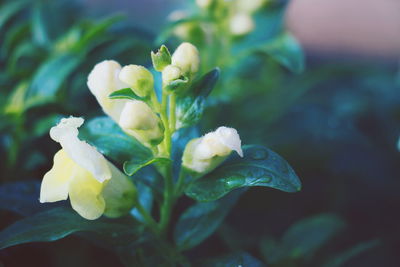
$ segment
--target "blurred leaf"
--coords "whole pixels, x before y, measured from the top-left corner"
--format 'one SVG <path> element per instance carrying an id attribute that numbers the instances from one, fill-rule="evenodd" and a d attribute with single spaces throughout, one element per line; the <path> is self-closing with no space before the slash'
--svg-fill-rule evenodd
<path id="1" fill-rule="evenodd" d="M 68 78 L 72 73 L 84 59 L 83 55 L 68 53 L 64 53 L 56 56 L 52 57 L 43 63 L 39 68 L 35 74 L 31 85 L 27 93 L 27 102 L 29 106 L 34 106 L 42 104 L 56 100 L 56 95 L 61 86 L 66 82 Z"/>
<path id="2" fill-rule="evenodd" d="M 18 221 L 0 232 L 0 249 L 20 244 L 32 242 L 48 242 L 60 239 L 74 233 L 84 231 L 90 232 L 96 238 L 111 245 L 126 244 L 139 240 L 140 233 L 143 229 L 133 220 L 126 220 L 122 222 L 118 220 L 114 220 L 103 218 L 93 221 L 87 220 L 83 218 L 70 208 L 56 208 L 42 212 Z"/>
<path id="3" fill-rule="evenodd" d="M 235 204 L 241 195 L 246 190 L 238 190 L 216 201 L 204 203 L 197 203 L 195 204 L 184 212 L 179 219 L 176 225 L 174 233 L 174 241 L 181 250 L 186 250 L 195 247 L 215 232 L 218 227 L 223 221 Z"/>
<path id="4" fill-rule="evenodd" d="M 13 72 L 18 71 L 22 68 L 18 66 L 18 61 L 25 57 L 26 57 L 30 60 L 34 59 L 37 55 L 40 55 L 40 49 L 39 51 L 37 46 L 36 48 L 30 41 L 26 41 L 26 42 L 19 43 L 11 53 L 9 56 L 7 66 L 7 72 L 8 72 L 10 76 Z"/>
<path id="5" fill-rule="evenodd" d="M 37 137 L 42 136 L 45 134 L 48 134 L 51 127 L 55 126 L 64 116 L 60 114 L 49 114 L 49 115 L 42 117 L 36 121 L 34 125 L 33 124 L 32 134 Z"/>
<path id="6" fill-rule="evenodd" d="M 24 112 L 25 108 L 25 94 L 27 90 L 28 86 L 28 82 L 21 82 L 14 90 L 8 99 L 7 104 L 5 107 L 4 112 L 7 114 L 15 114 L 17 115 Z"/>
<path id="7" fill-rule="evenodd" d="M 123 162 L 131 160 L 133 158 L 141 158 L 145 159 L 150 158 L 152 154 L 150 150 L 142 145 L 134 138 L 129 136 L 122 131 L 119 126 L 108 117 L 98 117 L 89 121 L 83 125 L 79 135 L 85 140 L 93 145 L 103 154 L 118 162 Z"/>
<path id="8" fill-rule="evenodd" d="M 136 186 L 138 194 L 139 203 L 143 206 L 146 211 L 151 214 L 151 210 L 153 205 L 153 201 L 154 199 L 151 187 L 145 184 L 141 181 L 138 181 L 138 179 L 136 179 Z M 146 222 L 143 218 L 143 217 L 139 211 L 135 208 L 131 211 L 132 216 L 133 216 L 140 221 L 144 223 Z"/>
<path id="9" fill-rule="evenodd" d="M 198 266 L 205 267 L 220 267 L 235 266 L 240 267 L 238 266 L 245 267 L 266 267 L 266 265 L 259 260 L 248 253 L 246 252 L 238 252 L 234 253 L 219 257 L 208 260 L 206 260 L 201 264 Z"/>
<path id="10" fill-rule="evenodd" d="M 294 171 L 286 161 L 276 153 L 269 149 L 261 146 L 253 145 L 243 146 L 244 157 L 240 158 L 236 153 L 228 158 L 229 159 L 216 169 L 210 173 L 192 182 L 185 191 L 186 195 L 198 201 L 212 201 L 220 198 L 235 189 L 240 187 L 261 186 L 274 188 L 286 192 L 298 192 L 301 188 L 301 183 Z"/>
<path id="11" fill-rule="evenodd" d="M 30 30 L 30 23 L 24 22 L 23 22 L 9 28 L 4 38 L 4 42 L 2 42 L 1 51 L 1 58 L 5 58 L 10 56 L 12 50 L 21 42 L 25 39 L 28 34 Z"/>
<path id="12" fill-rule="evenodd" d="M 104 35 L 109 28 L 117 22 L 122 20 L 125 17 L 121 15 L 116 15 L 111 17 L 103 19 L 103 20 L 93 24 L 89 26 L 89 29 L 85 32 L 81 38 L 77 44 L 76 42 L 74 49 L 77 51 L 88 51 L 90 50 L 97 45 L 98 40 L 99 40 L 104 37 Z"/>
<path id="13" fill-rule="evenodd" d="M 190 94 L 186 96 L 177 98 L 177 128 L 181 128 L 188 127 L 197 123 L 200 119 L 203 113 L 204 109 L 204 103 L 206 98 L 211 92 L 215 86 L 219 78 L 220 71 L 217 67 L 203 76 L 191 86 L 188 90 Z"/>
<path id="14" fill-rule="evenodd" d="M 331 239 L 340 231 L 345 227 L 345 222 L 339 217 L 333 214 L 321 214 L 300 221 L 291 226 L 285 233 L 282 238 L 282 243 L 291 258 L 305 258 L 310 257 L 321 247 Z"/>
<path id="15" fill-rule="evenodd" d="M 27 0 L 12 0 L 14 1 L 10 1 L 3 5 L 2 6 L 0 9 L 0 31 L 4 27 L 7 21 L 13 16 L 21 10 L 27 5 L 31 2 Z"/>
<path id="16" fill-rule="evenodd" d="M 260 46 L 263 45 L 271 40 L 283 31 L 283 26 L 285 6 L 284 4 L 280 4 L 275 7 L 255 14 L 254 18 L 256 27 L 251 33 L 245 36 L 240 39 L 233 45 L 232 50 L 232 55 L 239 55 L 244 56 L 252 52 Z"/>
<path id="17" fill-rule="evenodd" d="M 336 267 L 345 266 L 344 264 L 353 258 L 358 256 L 363 253 L 364 253 L 369 250 L 375 248 L 381 244 L 380 240 L 370 240 L 372 241 L 361 242 L 363 243 L 358 244 L 334 257 L 324 264 L 321 266 L 326 267 Z"/>
<path id="18" fill-rule="evenodd" d="M 319 249 L 323 246 L 336 235 L 345 227 L 345 222 L 339 217 L 333 214 L 321 214 L 301 220 L 290 227 L 283 236 L 280 243 L 276 243 L 271 240 L 266 240 L 263 242 L 261 250 L 268 262 L 272 264 L 291 259 L 310 259 L 316 252 Z"/>
<path id="19" fill-rule="evenodd" d="M 194 23 L 198 23 L 202 21 L 204 19 L 199 16 L 193 16 L 185 18 L 174 21 L 167 25 L 167 27 L 161 31 L 158 35 L 157 39 L 155 41 L 155 46 L 159 47 L 167 42 L 168 38 L 170 38 L 176 28 L 184 24 L 192 22 Z"/>
<path id="20" fill-rule="evenodd" d="M 53 207 L 59 204 L 49 204 L 45 206 L 38 201 L 39 197 L 40 189 L 40 182 L 31 180 L 29 181 L 11 182 L 4 184 L 0 186 L 0 209 L 7 210 L 11 211 L 23 216 L 28 216 L 44 210 L 46 208 Z"/>
<path id="21" fill-rule="evenodd" d="M 46 46 L 50 45 L 50 42 L 43 13 L 44 13 L 44 6 L 43 8 L 44 3 L 42 2 L 37 1 L 32 10 L 32 20 L 31 24 L 32 30 L 32 34 L 33 40 L 37 45 L 46 47 Z"/>
<path id="22" fill-rule="evenodd" d="M 115 91 L 109 95 L 109 98 L 112 99 L 126 99 L 133 100 L 146 101 L 146 98 L 141 97 L 135 94 L 131 88 L 125 88 L 123 89 L 122 89 Z"/>
<path id="23" fill-rule="evenodd" d="M 297 40 L 289 33 L 287 32 L 280 35 L 275 39 L 271 42 L 259 48 L 281 64 L 286 67 L 290 70 L 296 73 L 301 73 L 304 69 L 304 55 L 301 47 Z"/>
<path id="24" fill-rule="evenodd" d="M 157 158 L 152 157 L 145 159 L 143 159 L 135 157 L 133 159 L 124 163 L 123 168 L 125 173 L 130 176 L 134 174 L 142 168 L 151 164 L 158 163 L 159 163 L 163 164 L 172 161 L 168 158 L 161 158 L 163 157 Z"/>

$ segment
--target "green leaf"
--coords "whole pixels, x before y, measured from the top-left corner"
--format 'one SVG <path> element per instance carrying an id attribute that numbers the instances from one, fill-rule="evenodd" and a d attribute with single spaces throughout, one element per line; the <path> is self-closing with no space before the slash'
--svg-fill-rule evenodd
<path id="1" fill-rule="evenodd" d="M 189 95 L 177 98 L 177 116 L 178 128 L 188 127 L 197 123 L 200 119 L 203 113 L 204 109 L 204 104 L 206 97 L 210 94 L 212 90 L 215 86 L 219 78 L 220 74 L 219 68 L 215 68 L 203 76 L 197 81 L 188 89 Z"/>
<path id="2" fill-rule="evenodd" d="M 163 164 L 164 163 L 170 162 L 171 160 L 167 158 L 158 157 L 154 158 L 155 157 L 151 157 L 146 159 L 138 158 L 133 158 L 132 160 L 124 162 L 123 168 L 125 173 L 130 176 L 135 174 L 138 171 L 144 167 L 150 165 L 150 164 L 159 163 Z"/>
<path id="3" fill-rule="evenodd" d="M 12 182 L 6 183 L 0 186 L 0 209 L 5 210 L 11 211 L 23 216 L 31 215 L 43 210 L 45 208 L 54 207 L 60 203 L 50 203 L 45 205 L 41 204 L 38 200 L 40 192 L 40 183 L 37 181 L 30 181 L 26 181 Z"/>
<path id="4" fill-rule="evenodd" d="M 83 218 L 70 208 L 57 208 L 42 212 L 18 221 L 0 232 L 0 249 L 20 244 L 32 242 L 46 242 L 55 241 L 77 232 L 90 232 L 95 238 L 114 246 L 118 245 L 127 244 L 139 240 L 140 233 L 143 229 L 133 220 L 114 220 L 103 218 L 93 221 L 87 220 Z"/>
<path id="5" fill-rule="evenodd" d="M 310 257 L 321 247 L 331 239 L 340 231 L 345 227 L 345 222 L 337 216 L 333 214 L 321 214 L 300 221 L 291 226 L 285 233 L 282 239 L 282 243 L 286 250 L 290 255 L 291 258 L 306 258 Z"/>
<path id="6" fill-rule="evenodd" d="M 109 95 L 109 98 L 112 99 L 124 99 L 135 100 L 146 101 L 146 98 L 141 97 L 135 94 L 131 88 L 125 88 L 123 89 L 122 89 L 115 91 Z"/>
<path id="7" fill-rule="evenodd" d="M 236 252 L 238 253 L 233 253 L 223 256 L 212 259 L 206 260 L 198 266 L 205 267 L 221 267 L 232 266 L 253 267 L 265 267 L 266 265 L 259 260 L 248 253 L 246 252 Z"/>
<path id="8" fill-rule="evenodd" d="M 0 9 L 0 30 L 4 27 L 7 21 L 13 16 L 20 11 L 27 5 L 31 2 L 27 0 L 13 0 L 15 1 L 10 1 L 2 6 Z"/>
<path id="9" fill-rule="evenodd" d="M 145 147 L 132 137 L 125 134 L 117 124 L 108 117 L 97 117 L 85 123 L 82 127 L 80 134 L 83 140 L 85 140 L 96 147 L 101 153 L 118 162 L 123 162 L 133 159 L 131 158 L 142 159 L 148 159 L 152 154 L 150 150 Z"/>
<path id="10" fill-rule="evenodd" d="M 238 190 L 216 201 L 204 203 L 197 203 L 185 211 L 179 219 L 174 232 L 174 241 L 181 250 L 186 250 L 194 247 L 199 244 L 212 234 L 223 221 L 235 204 L 241 195 L 246 190 Z"/>
<path id="11" fill-rule="evenodd" d="M 4 42 L 2 43 L 1 50 L 1 56 L 2 58 L 6 58 L 10 55 L 12 50 L 23 40 L 29 35 L 30 28 L 30 24 L 26 22 L 24 22 L 16 25 L 10 28 L 4 38 Z"/>
<path id="12" fill-rule="evenodd" d="M 57 93 L 60 88 L 67 80 L 67 79 L 83 60 L 85 58 L 81 55 L 69 53 L 63 53 L 51 58 L 45 62 L 40 66 L 38 70 L 35 74 L 31 85 L 27 93 L 27 102 L 32 106 L 42 104 L 47 102 L 54 101 Z"/>
<path id="13" fill-rule="evenodd" d="M 60 114 L 50 114 L 41 118 L 36 121 L 32 128 L 32 132 L 33 136 L 42 136 L 49 133 L 50 128 L 56 125 L 64 116 Z"/>
<path id="14" fill-rule="evenodd" d="M 46 46 L 50 45 L 50 40 L 48 34 L 48 30 L 44 20 L 44 11 L 43 2 L 37 2 L 33 8 L 32 13 L 32 21 L 31 25 L 32 29 L 33 40 L 37 45 L 42 46 Z"/>
<path id="15" fill-rule="evenodd" d="M 281 34 L 275 39 L 269 43 L 260 48 L 260 50 L 266 53 L 278 62 L 293 72 L 298 73 L 302 72 L 304 69 L 304 54 L 300 45 L 296 39 L 289 33 L 286 32 Z"/>
<path id="16" fill-rule="evenodd" d="M 310 259 L 316 252 L 319 249 L 323 246 L 336 235 L 345 227 L 345 222 L 337 216 L 333 214 L 321 214 L 301 220 L 290 227 L 283 236 L 279 244 L 274 244 L 269 241 L 264 243 L 262 247 L 262 251 L 268 262 L 273 264 L 288 259 Z"/>
<path id="17" fill-rule="evenodd" d="M 191 183 L 185 191 L 186 195 L 198 201 L 212 201 L 220 198 L 235 189 L 240 187 L 261 186 L 274 188 L 286 192 L 298 192 L 301 188 L 301 183 L 298 177 L 290 166 L 281 156 L 269 149 L 262 146 L 252 145 L 243 147 L 244 156 L 242 159 L 235 153 L 225 162 L 213 171 L 205 176 L 198 179 Z"/>
<path id="18" fill-rule="evenodd" d="M 369 241 L 363 242 L 358 244 L 347 250 L 335 256 L 324 264 L 323 263 L 323 267 L 337 267 L 344 266 L 344 264 L 353 258 L 358 256 L 363 253 L 367 251 L 377 247 L 381 245 L 381 241 L 379 240 L 371 240 Z"/>
<path id="19" fill-rule="evenodd" d="M 102 38 L 103 38 L 109 28 L 117 22 L 122 20 L 125 17 L 121 15 L 116 15 L 103 19 L 103 20 L 96 23 L 91 24 L 89 28 L 82 37 L 79 41 L 79 42 L 75 44 L 74 48 L 77 51 L 87 50 L 88 51 L 97 45 L 97 41 Z"/>

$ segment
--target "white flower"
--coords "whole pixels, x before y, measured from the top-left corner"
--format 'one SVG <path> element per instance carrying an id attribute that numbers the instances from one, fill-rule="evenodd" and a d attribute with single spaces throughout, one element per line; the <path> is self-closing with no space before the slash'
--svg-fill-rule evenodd
<path id="1" fill-rule="evenodd" d="M 41 184 L 40 199 L 40 203 L 49 202 L 54 202 L 62 200 L 66 200 L 69 196 L 72 207 L 75 210 L 83 217 L 90 220 L 96 219 L 104 213 L 108 216 L 113 217 L 121 216 L 132 208 L 136 190 L 131 181 L 92 146 L 78 139 L 78 128 L 83 124 L 84 119 L 71 117 L 62 119 L 58 125 L 51 128 L 50 133 L 51 138 L 62 145 L 62 149 L 57 152 L 54 157 L 54 164 L 51 170 L 46 173 Z"/>
<path id="2" fill-rule="evenodd" d="M 124 106 L 128 100 L 120 99 L 110 99 L 109 95 L 113 92 L 130 86 L 119 80 L 119 74 L 121 70 L 121 66 L 118 62 L 111 60 L 105 60 L 95 65 L 88 77 L 87 84 L 90 90 L 95 97 L 106 114 L 111 117 L 114 121 L 118 122 L 120 114 Z"/>
<path id="3" fill-rule="evenodd" d="M 241 141 L 236 129 L 225 127 L 219 127 L 216 131 L 208 133 L 200 138 L 194 139 L 187 144 L 184 152 L 182 165 L 188 169 L 200 174 L 204 174 L 216 168 L 232 151 L 236 151 L 243 158 L 243 152 L 241 148 Z"/>
<path id="4" fill-rule="evenodd" d="M 199 53 L 196 47 L 188 42 L 184 42 L 176 49 L 172 56 L 172 61 L 171 65 L 173 65 L 179 67 L 183 73 L 187 73 L 190 75 L 197 73 L 199 69 L 200 61 Z"/>
<path id="5" fill-rule="evenodd" d="M 160 119 L 151 109 L 147 104 L 141 101 L 133 100 L 127 103 L 124 108 L 122 112 L 120 117 L 119 124 L 124 131 L 133 136 L 140 141 L 146 145 L 150 146 L 155 145 L 162 141 L 164 135 L 163 130 L 162 124 Z"/>
<path id="6" fill-rule="evenodd" d="M 246 13 L 236 13 L 230 20 L 229 25 L 230 31 L 233 35 L 237 35 L 238 36 L 246 34 L 252 31 L 255 27 L 254 21 L 250 15 Z"/>
<path id="7" fill-rule="evenodd" d="M 130 87 L 137 95 L 141 97 L 145 97 L 149 95 L 154 89 L 154 80 L 153 76 L 149 70 L 144 67 L 139 65 L 135 65 L 131 64 L 123 67 L 119 74 L 119 79 Z"/>
<path id="8" fill-rule="evenodd" d="M 182 72 L 180 68 L 176 66 L 172 65 L 169 65 L 165 67 L 162 72 L 162 80 L 163 84 L 168 84 L 171 82 L 180 78 L 182 74 Z"/>

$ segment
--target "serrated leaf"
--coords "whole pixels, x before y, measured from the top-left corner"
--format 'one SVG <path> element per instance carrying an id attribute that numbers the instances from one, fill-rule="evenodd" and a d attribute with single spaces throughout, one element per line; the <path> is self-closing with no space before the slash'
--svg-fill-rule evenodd
<path id="1" fill-rule="evenodd" d="M 79 135 L 85 140 L 96 147 L 101 153 L 118 162 L 123 162 L 133 159 L 131 158 L 142 159 L 150 158 L 152 154 L 150 150 L 142 145 L 135 139 L 125 134 L 117 124 L 108 117 L 97 117 L 85 123 L 82 127 Z"/>
<path id="2" fill-rule="evenodd" d="M 109 98 L 112 99 L 124 99 L 135 100 L 146 101 L 146 98 L 141 97 L 135 94 L 131 88 L 125 88 L 123 89 L 122 89 L 115 91 L 109 95 Z"/>
<path id="3" fill-rule="evenodd" d="M 215 68 L 203 76 L 196 82 L 188 90 L 191 94 L 181 97 L 177 97 L 177 128 L 181 128 L 188 127 L 197 123 L 200 119 L 203 113 L 204 109 L 204 103 L 206 98 L 211 92 L 215 86 L 219 78 L 220 72 L 219 68 Z"/>
<path id="4" fill-rule="evenodd" d="M 114 220 L 103 218 L 93 221 L 87 220 L 83 218 L 70 208 L 55 208 L 50 210 L 42 212 L 18 221 L 0 232 L 0 249 L 20 244 L 32 242 L 48 242 L 58 240 L 77 232 L 90 232 L 96 238 L 107 242 L 114 245 L 124 244 L 128 244 L 139 239 L 139 235 L 142 229 L 134 220 L 126 220 L 122 222 L 119 220 Z"/>
<path id="5" fill-rule="evenodd" d="M 202 242 L 208 237 L 213 234 L 235 204 L 241 195 L 246 190 L 238 190 L 216 201 L 204 203 L 196 203 L 185 211 L 179 219 L 176 225 L 174 233 L 174 241 L 181 250 L 186 250 L 194 247 Z"/>
<path id="6" fill-rule="evenodd" d="M 134 157 L 133 159 L 124 163 L 123 168 L 125 173 L 130 176 L 133 175 L 142 168 L 151 164 L 158 163 L 166 163 L 172 161 L 170 160 L 171 159 L 159 157 L 161 158 L 155 157 L 157 158 L 151 157 L 146 159 L 136 158 Z"/>
<path id="7" fill-rule="evenodd" d="M 304 69 L 304 54 L 300 45 L 296 39 L 289 33 L 286 32 L 281 34 L 275 39 L 269 43 L 262 47 L 260 47 L 260 50 L 266 53 L 278 62 L 293 72 L 298 73 L 302 72 Z"/>
<path id="8" fill-rule="evenodd" d="M 269 149 L 262 146 L 253 145 L 243 147 L 244 156 L 242 159 L 235 153 L 227 160 L 212 172 L 192 182 L 185 191 L 186 195 L 198 201 L 212 201 L 220 198 L 235 189 L 243 187 L 260 186 L 269 187 L 288 192 L 298 192 L 301 188 L 301 183 L 298 177 L 290 166 L 281 156 Z"/>

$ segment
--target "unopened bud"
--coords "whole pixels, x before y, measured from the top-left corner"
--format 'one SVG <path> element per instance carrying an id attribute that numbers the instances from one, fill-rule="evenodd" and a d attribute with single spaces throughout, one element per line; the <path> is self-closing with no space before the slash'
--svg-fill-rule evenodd
<path id="1" fill-rule="evenodd" d="M 170 53 L 168 49 L 165 45 L 162 45 L 158 51 L 156 52 L 158 53 L 151 52 L 151 57 L 154 69 L 160 72 L 164 70 L 165 67 L 171 64 L 171 57 Z"/>
<path id="2" fill-rule="evenodd" d="M 173 81 L 178 79 L 182 76 L 182 72 L 180 68 L 176 66 L 172 65 L 167 65 L 162 72 L 162 78 L 163 84 L 168 84 Z"/>
<path id="3" fill-rule="evenodd" d="M 163 137 L 163 128 L 162 123 L 160 119 L 151 109 L 147 104 L 141 101 L 134 100 L 128 102 L 123 109 L 120 117 L 119 124 L 123 130 L 136 138 L 144 144 L 148 146 L 152 146 L 162 141 Z"/>
<path id="4" fill-rule="evenodd" d="M 179 67 L 184 74 L 190 76 L 194 74 L 199 70 L 200 60 L 199 53 L 196 47 L 193 45 L 189 43 L 185 42 L 180 45 L 175 51 L 172 56 L 172 65 Z"/>
<path id="5" fill-rule="evenodd" d="M 237 14 L 233 16 L 230 20 L 229 26 L 230 28 L 230 32 L 234 35 L 239 36 L 244 35 L 252 31 L 255 27 L 254 22 L 251 16 L 245 13 L 237 13 Z"/>
<path id="6" fill-rule="evenodd" d="M 136 65 L 128 65 L 124 66 L 119 74 L 119 79 L 130 87 L 134 92 L 136 94 L 141 97 L 147 97 L 153 89 L 154 85 L 154 80 L 153 76 L 149 70 L 142 66 Z"/>
<path id="7" fill-rule="evenodd" d="M 196 0 L 196 4 L 200 7 L 205 9 L 209 7 L 210 7 L 211 3 L 212 5 L 213 0 Z"/>
<path id="8" fill-rule="evenodd" d="M 236 0 L 237 10 L 240 10 L 241 12 L 245 12 L 250 14 L 255 12 L 261 8 L 267 1 L 268 0 Z"/>
<path id="9" fill-rule="evenodd" d="M 188 143 L 184 151 L 182 161 L 182 165 L 186 168 L 200 175 L 206 174 L 214 169 L 227 158 L 234 149 L 242 158 L 243 154 L 241 147 L 241 141 L 236 129 L 225 127 L 220 127 L 215 131 L 207 134 L 200 138 L 194 139 Z"/>

